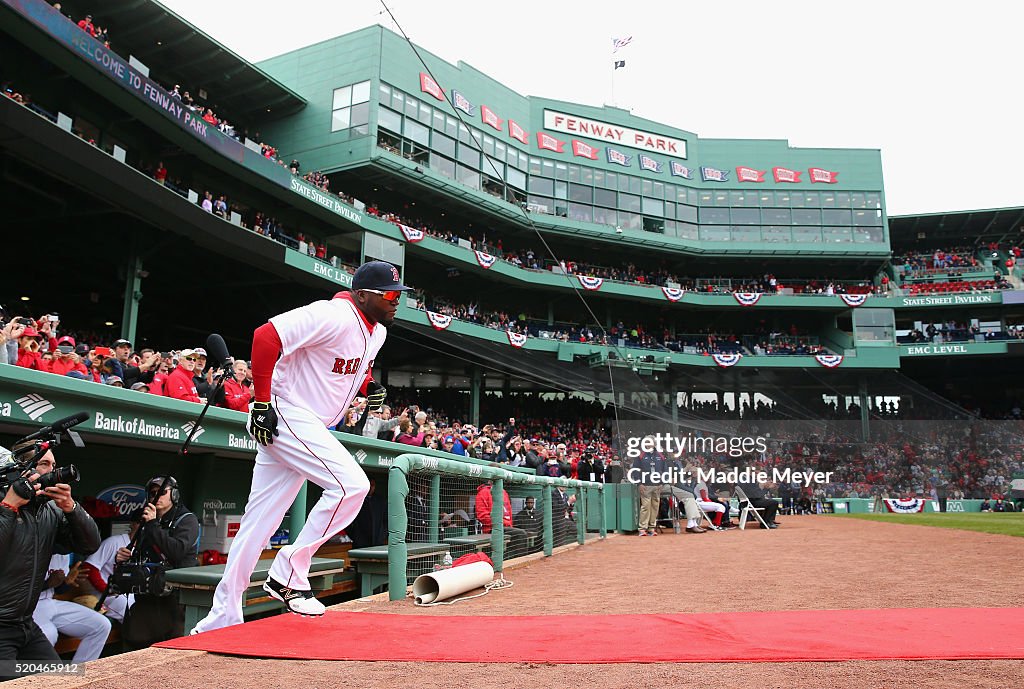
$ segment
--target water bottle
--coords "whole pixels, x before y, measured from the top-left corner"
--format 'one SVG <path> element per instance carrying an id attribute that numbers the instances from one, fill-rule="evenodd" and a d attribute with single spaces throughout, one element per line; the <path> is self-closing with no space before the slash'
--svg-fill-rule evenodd
<path id="1" fill-rule="evenodd" d="M 447 569 L 452 567 L 452 563 L 453 563 L 450 551 L 446 551 L 445 555 L 443 559 L 443 566 L 442 564 L 443 569 Z"/>

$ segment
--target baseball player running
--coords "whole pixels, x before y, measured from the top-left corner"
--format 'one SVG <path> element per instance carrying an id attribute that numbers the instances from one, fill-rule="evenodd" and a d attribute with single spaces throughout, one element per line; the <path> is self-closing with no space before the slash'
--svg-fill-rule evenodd
<path id="1" fill-rule="evenodd" d="M 323 493 L 294 542 L 278 551 L 263 589 L 294 613 L 310 616 L 324 615 L 325 607 L 311 592 L 307 574 L 315 551 L 354 520 L 370 487 L 367 476 L 349 452 L 327 429 L 339 422 L 358 392 L 367 395 L 369 409 L 380 409 L 387 391 L 371 377 L 373 362 L 386 337 L 386 327 L 393 323 L 401 293 L 411 288 L 402 285 L 398 270 L 390 264 L 373 260 L 359 267 L 354 276 L 351 290 L 271 318 L 253 333 L 252 368 L 255 396 L 248 429 L 258 443 L 250 495 L 209 615 L 197 624 L 193 634 L 242 623 L 243 597 L 264 546 L 275 532 L 303 483 L 307 479 L 322 487 Z"/>

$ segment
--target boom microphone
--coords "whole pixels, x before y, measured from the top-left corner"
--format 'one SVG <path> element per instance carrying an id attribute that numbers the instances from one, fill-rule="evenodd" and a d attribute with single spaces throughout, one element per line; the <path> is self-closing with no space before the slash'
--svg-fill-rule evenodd
<path id="1" fill-rule="evenodd" d="M 83 422 L 89 418 L 88 412 L 80 412 L 79 413 L 57 420 L 50 425 L 42 428 L 30 435 L 25 437 L 23 441 L 29 441 L 61 434 L 73 427 Z"/>
<path id="2" fill-rule="evenodd" d="M 223 366 L 231 358 L 228 351 L 226 344 L 222 336 L 216 333 L 211 333 L 206 340 L 206 350 L 211 359 L 219 365 Z"/>

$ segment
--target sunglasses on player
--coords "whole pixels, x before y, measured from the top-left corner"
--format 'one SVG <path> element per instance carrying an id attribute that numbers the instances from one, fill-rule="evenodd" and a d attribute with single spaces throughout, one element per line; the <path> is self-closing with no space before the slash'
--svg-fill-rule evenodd
<path id="1" fill-rule="evenodd" d="M 400 298 L 402 292 L 398 290 L 388 290 L 386 291 L 370 289 L 363 289 L 359 291 L 373 293 L 379 295 L 386 301 L 393 302 L 397 302 Z"/>

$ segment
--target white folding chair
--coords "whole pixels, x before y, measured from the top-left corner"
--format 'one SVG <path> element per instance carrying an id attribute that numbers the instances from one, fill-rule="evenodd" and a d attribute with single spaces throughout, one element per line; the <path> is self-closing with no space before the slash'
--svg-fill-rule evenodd
<path id="1" fill-rule="evenodd" d="M 739 528 L 745 531 L 745 526 L 749 516 L 752 513 L 765 529 L 769 528 L 767 524 L 761 515 L 765 508 L 754 507 L 740 486 L 736 486 L 735 493 L 740 506 L 740 513 Z"/>

